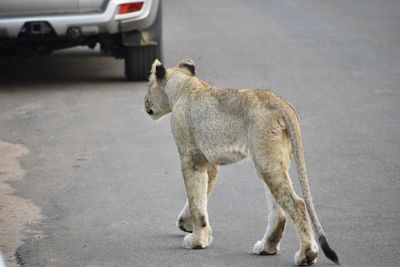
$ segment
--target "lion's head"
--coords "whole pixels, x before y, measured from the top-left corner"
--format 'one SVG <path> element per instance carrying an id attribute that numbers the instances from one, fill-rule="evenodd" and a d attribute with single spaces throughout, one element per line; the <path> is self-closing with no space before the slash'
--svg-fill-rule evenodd
<path id="1" fill-rule="evenodd" d="M 147 93 L 145 97 L 145 111 L 150 115 L 152 119 L 156 120 L 171 112 L 172 108 L 170 99 L 168 97 L 168 91 L 176 91 L 177 81 L 181 80 L 182 78 L 194 76 L 195 74 L 195 66 L 193 61 L 189 59 L 181 60 L 175 67 L 166 69 L 163 65 L 157 58 L 152 65 L 151 69 L 151 73 L 149 78 L 148 89 Z"/>

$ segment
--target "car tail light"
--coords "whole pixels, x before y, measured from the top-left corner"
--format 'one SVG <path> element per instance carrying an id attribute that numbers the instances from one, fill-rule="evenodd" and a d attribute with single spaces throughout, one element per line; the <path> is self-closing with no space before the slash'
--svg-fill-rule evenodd
<path id="1" fill-rule="evenodd" d="M 125 14 L 140 11 L 142 9 L 144 2 L 136 2 L 134 3 L 127 3 L 120 5 L 119 11 L 118 14 Z"/>

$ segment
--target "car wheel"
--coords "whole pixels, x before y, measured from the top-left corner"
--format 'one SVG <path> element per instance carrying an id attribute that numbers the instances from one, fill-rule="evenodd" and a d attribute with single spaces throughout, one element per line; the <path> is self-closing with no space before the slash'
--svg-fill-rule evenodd
<path id="1" fill-rule="evenodd" d="M 125 75 L 128 80 L 135 81 L 140 81 L 147 80 L 151 70 L 151 66 L 155 59 L 162 60 L 162 46 L 160 42 L 158 45 L 154 45 L 131 47 L 127 47 L 125 51 Z"/>

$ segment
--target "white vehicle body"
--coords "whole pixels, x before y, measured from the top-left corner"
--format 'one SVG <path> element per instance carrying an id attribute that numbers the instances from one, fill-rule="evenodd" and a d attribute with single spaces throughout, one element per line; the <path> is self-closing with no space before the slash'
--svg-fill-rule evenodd
<path id="1" fill-rule="evenodd" d="M 24 24 L 28 22 L 48 22 L 54 30 L 57 36 L 66 36 L 68 27 L 80 27 L 83 35 L 89 35 L 101 33 L 115 33 L 133 30 L 143 30 L 151 26 L 155 19 L 159 2 L 158 0 L 113 0 L 108 2 L 103 10 L 99 7 L 98 9 L 87 9 L 87 13 L 82 13 L 77 10 L 74 14 L 72 7 L 67 7 L 64 3 L 69 1 L 36 1 L 2 0 L 0 3 L 0 37 L 13 38 L 17 38 Z M 122 4 L 130 3 L 143 2 L 143 7 L 138 11 L 125 14 L 118 14 L 119 9 Z M 33 11 L 17 12 L 23 8 L 15 4 L 22 1 L 22 4 L 30 4 L 25 8 Z M 60 4 L 60 8 L 47 10 L 45 8 L 49 3 Z M 39 6 L 38 2 L 43 2 L 43 12 L 38 11 L 35 7 Z M 86 2 L 100 2 L 95 0 Z M 64 13 L 61 7 L 65 7 Z M 103 1 L 99 1 L 104 5 Z"/>
<path id="2" fill-rule="evenodd" d="M 146 74 L 150 69 L 153 59 L 162 57 L 161 36 L 161 0 L 73 0 L 69 1 L 61 0 L 1 0 L 0 5 L 0 54 L 13 55 L 25 55 L 35 53 L 49 53 L 54 50 L 81 45 L 86 45 L 92 48 L 99 42 L 102 50 L 117 57 L 125 59 L 125 73 L 129 80 L 141 80 L 147 78 Z"/>

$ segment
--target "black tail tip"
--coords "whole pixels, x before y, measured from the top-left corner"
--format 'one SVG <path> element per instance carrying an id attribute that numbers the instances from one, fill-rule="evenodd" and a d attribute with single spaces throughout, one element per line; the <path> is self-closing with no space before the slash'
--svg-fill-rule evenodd
<path id="1" fill-rule="evenodd" d="M 331 249 L 329 245 L 325 236 L 323 235 L 319 237 L 319 242 L 323 251 L 327 258 L 328 258 L 332 261 L 338 265 L 340 265 L 340 263 L 337 255 L 335 251 Z"/>

